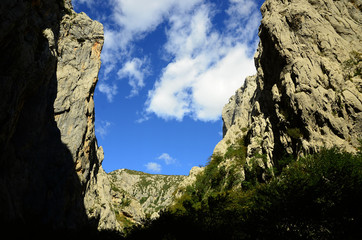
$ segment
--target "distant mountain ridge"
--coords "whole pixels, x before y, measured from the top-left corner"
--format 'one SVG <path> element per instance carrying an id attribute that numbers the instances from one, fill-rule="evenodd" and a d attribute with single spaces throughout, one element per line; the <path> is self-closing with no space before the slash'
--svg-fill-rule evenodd
<path id="1" fill-rule="evenodd" d="M 138 171 L 125 169 L 120 169 L 108 173 L 108 178 L 111 184 L 111 191 L 113 208 L 116 213 L 117 220 L 121 225 L 123 227 L 135 223 L 140 223 L 143 218 L 153 218 L 157 217 L 159 211 L 171 205 L 175 197 L 176 192 L 179 186 L 187 177 L 183 175 L 172 175 L 150 174 Z"/>

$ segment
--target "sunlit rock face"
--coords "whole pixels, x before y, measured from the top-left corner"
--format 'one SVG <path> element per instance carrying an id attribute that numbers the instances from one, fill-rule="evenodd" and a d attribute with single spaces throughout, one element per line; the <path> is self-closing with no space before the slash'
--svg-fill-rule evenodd
<path id="1" fill-rule="evenodd" d="M 45 226 L 49 229 L 80 229 L 86 227 L 93 227 L 97 229 L 117 229 L 116 219 L 111 207 L 110 184 L 102 168 L 103 150 L 98 147 L 94 131 L 94 102 L 93 97 L 100 65 L 100 55 L 103 44 L 103 25 L 87 17 L 84 13 L 78 14 L 73 11 L 70 0 L 62 1 L 51 0 L 47 1 L 23 1 L 3 0 L 1 4 L 1 21 L 0 46 L 2 54 L 0 81 L 0 94 L 2 98 L 0 105 L 0 166 L 1 221 L 9 224 L 41 227 Z"/>
<path id="2" fill-rule="evenodd" d="M 228 147 L 243 138 L 246 149 L 247 161 L 256 156 L 261 156 L 258 163 L 261 168 L 270 168 L 277 165 L 277 160 L 286 155 L 298 155 L 316 152 L 324 147 L 328 148 L 335 146 L 342 148 L 350 152 L 355 152 L 359 144 L 358 139 L 362 139 L 362 88 L 361 73 L 362 43 L 362 26 L 361 1 L 347 0 L 336 1 L 328 0 L 266 0 L 261 9 L 263 17 L 259 31 L 260 43 L 255 58 L 257 74 L 246 79 L 244 85 L 230 98 L 229 103 L 223 108 L 224 138 L 216 147 L 214 153 L 226 154 Z"/>
<path id="3" fill-rule="evenodd" d="M 76 14 L 73 10 L 62 18 L 58 43 L 58 55 L 57 74 L 58 86 L 57 97 L 54 103 L 55 120 L 60 131 L 62 141 L 70 151 L 75 165 L 75 170 L 80 182 L 83 187 L 84 200 L 84 204 L 88 218 L 98 221 L 98 230 L 119 228 L 116 222 L 114 213 L 111 209 L 110 183 L 101 165 L 104 157 L 102 148 L 98 148 L 97 141 L 95 136 L 94 119 L 95 114 L 94 109 L 94 92 L 98 78 L 98 74 L 101 64 L 100 57 L 101 51 L 104 41 L 102 24 L 92 20 L 84 13 Z"/>
<path id="4" fill-rule="evenodd" d="M 121 227 L 125 227 L 129 224 L 141 224 L 145 218 L 149 218 L 153 219 L 158 217 L 160 211 L 170 206 L 175 199 L 177 190 L 188 177 L 181 175 L 168 175 L 152 174 L 126 169 L 119 169 L 109 173 L 108 177 L 111 183 L 113 208 L 116 213 L 118 221 Z"/>

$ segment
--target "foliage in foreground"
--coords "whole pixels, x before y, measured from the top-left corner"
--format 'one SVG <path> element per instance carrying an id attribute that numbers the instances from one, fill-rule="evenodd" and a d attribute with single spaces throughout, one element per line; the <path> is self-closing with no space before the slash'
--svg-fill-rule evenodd
<path id="1" fill-rule="evenodd" d="M 216 194 L 210 194 L 203 198 L 187 195 L 178 204 L 162 213 L 159 219 L 152 221 L 147 221 L 143 227 L 136 228 L 128 235 L 128 239 L 247 239 L 362 239 L 362 234 L 360 230 L 362 225 L 362 156 L 361 152 L 355 155 L 334 149 L 321 151 L 317 154 L 303 158 L 290 164 L 282 170 L 279 176 L 274 178 L 267 183 L 257 183 L 246 190 L 230 190 L 220 191 Z"/>

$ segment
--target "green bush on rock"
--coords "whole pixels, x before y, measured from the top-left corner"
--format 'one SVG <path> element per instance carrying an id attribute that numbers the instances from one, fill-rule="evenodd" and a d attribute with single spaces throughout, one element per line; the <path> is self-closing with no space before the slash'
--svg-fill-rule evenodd
<path id="1" fill-rule="evenodd" d="M 289 165 L 281 170 L 280 175 L 265 183 L 257 183 L 252 185 L 246 190 L 233 190 L 211 191 L 203 188 L 207 180 L 206 178 L 187 191 L 175 206 L 161 213 L 161 217 L 156 220 L 146 222 L 145 226 L 134 229 L 129 235 L 129 239 L 141 239 L 141 237 L 153 237 L 159 239 L 311 239 L 362 239 L 362 234 L 360 230 L 362 223 L 362 156 L 361 152 L 355 155 L 334 149 L 323 150 L 319 153 L 302 158 L 297 161 L 288 160 Z M 209 163 L 210 168 L 207 176 L 214 176 L 213 164 L 220 160 L 216 158 Z M 205 195 L 205 190 L 210 193 Z"/>

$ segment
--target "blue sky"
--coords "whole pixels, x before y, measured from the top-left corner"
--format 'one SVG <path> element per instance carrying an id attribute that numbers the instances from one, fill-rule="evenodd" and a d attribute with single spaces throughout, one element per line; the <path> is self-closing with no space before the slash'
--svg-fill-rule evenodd
<path id="1" fill-rule="evenodd" d="M 105 156 L 102 167 L 108 172 L 122 168 L 126 168 L 151 173 L 187 175 L 193 166 L 205 165 L 215 146 L 222 138 L 222 125 L 221 114 L 222 108 L 237 89 L 243 84 L 245 77 L 255 73 L 253 58 L 259 39 L 257 35 L 261 17 L 259 9 L 263 1 L 240 0 L 72 0 L 75 12 L 85 12 L 93 19 L 100 21 L 104 25 L 105 41 L 101 57 L 102 63 L 95 95 L 96 119 L 96 133 L 98 144 L 104 148 Z"/>

